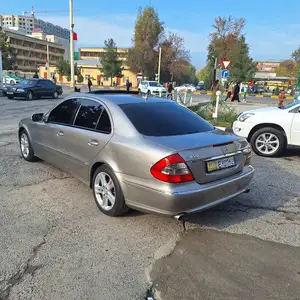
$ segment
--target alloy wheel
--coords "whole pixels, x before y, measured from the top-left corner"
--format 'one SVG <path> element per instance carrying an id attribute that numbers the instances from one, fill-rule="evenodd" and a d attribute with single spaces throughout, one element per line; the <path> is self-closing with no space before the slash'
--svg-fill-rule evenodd
<path id="1" fill-rule="evenodd" d="M 280 142 L 278 137 L 274 134 L 265 132 L 265 133 L 260 134 L 257 138 L 255 142 L 255 147 L 256 145 L 257 150 L 263 154 L 267 155 L 271 155 L 277 152 L 280 146 Z"/>
<path id="2" fill-rule="evenodd" d="M 105 172 L 100 172 L 96 177 L 94 183 L 94 190 L 97 202 L 101 207 L 102 209 L 107 211 L 111 210 L 114 206 L 116 200 L 116 196 L 115 187 L 112 178 Z"/>
<path id="3" fill-rule="evenodd" d="M 23 133 L 20 138 L 20 142 L 22 154 L 26 159 L 29 155 L 30 151 L 29 142 L 27 134 Z"/>

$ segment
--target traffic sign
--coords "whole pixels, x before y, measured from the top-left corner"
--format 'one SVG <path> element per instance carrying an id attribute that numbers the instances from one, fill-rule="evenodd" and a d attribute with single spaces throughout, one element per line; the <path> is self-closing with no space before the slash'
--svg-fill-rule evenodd
<path id="1" fill-rule="evenodd" d="M 222 70 L 222 78 L 227 78 L 229 75 L 229 70 L 225 69 L 226 70 Z"/>
<path id="2" fill-rule="evenodd" d="M 231 60 L 224 60 L 223 59 L 222 64 L 224 67 L 224 69 L 227 69 L 229 66 L 231 62 Z"/>

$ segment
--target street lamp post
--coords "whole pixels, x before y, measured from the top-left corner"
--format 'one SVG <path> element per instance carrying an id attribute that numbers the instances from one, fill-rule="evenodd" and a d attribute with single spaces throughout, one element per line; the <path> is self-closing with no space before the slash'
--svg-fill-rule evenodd
<path id="1" fill-rule="evenodd" d="M 73 22 L 73 0 L 69 0 L 70 20 L 70 61 L 71 79 L 71 87 L 75 86 L 74 85 L 74 49 L 73 32 L 74 25 Z"/>
<path id="2" fill-rule="evenodd" d="M 47 79 L 50 79 L 50 63 L 49 58 L 50 60 L 49 55 L 49 44 L 47 40 Z"/>
<path id="3" fill-rule="evenodd" d="M 160 82 L 160 78 L 161 68 L 161 56 L 162 50 L 160 46 L 159 51 L 159 55 L 158 70 L 158 82 Z"/>

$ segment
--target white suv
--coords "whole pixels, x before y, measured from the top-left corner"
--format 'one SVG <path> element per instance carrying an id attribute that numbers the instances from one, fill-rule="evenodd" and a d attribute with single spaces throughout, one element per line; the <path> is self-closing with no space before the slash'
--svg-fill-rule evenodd
<path id="1" fill-rule="evenodd" d="M 145 81 L 141 81 L 138 88 L 139 92 L 145 94 L 157 96 L 164 96 L 167 94 L 167 90 L 159 83 L 155 81 L 147 81 L 143 80 Z"/>
<path id="2" fill-rule="evenodd" d="M 252 148 L 256 154 L 267 157 L 279 156 L 286 147 L 288 145 L 300 146 L 300 100 L 293 103 L 282 108 L 275 107 L 258 109 L 242 113 L 233 124 L 233 131 L 236 135 L 247 138 L 250 141 Z"/>

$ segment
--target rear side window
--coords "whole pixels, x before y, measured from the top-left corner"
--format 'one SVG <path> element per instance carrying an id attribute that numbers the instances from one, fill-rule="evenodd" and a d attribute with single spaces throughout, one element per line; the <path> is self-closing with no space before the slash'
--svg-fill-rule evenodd
<path id="1" fill-rule="evenodd" d="M 97 130 L 101 132 L 102 133 L 106 134 L 110 134 L 111 132 L 111 124 L 108 113 L 107 112 L 104 108 L 103 111 L 101 115 L 100 119 L 97 125 Z"/>
<path id="2" fill-rule="evenodd" d="M 80 108 L 75 120 L 74 125 L 80 127 L 88 129 L 95 129 L 101 113 L 102 111 L 102 106 L 98 102 L 91 100 L 83 100 L 83 101 Z"/>
<path id="3" fill-rule="evenodd" d="M 183 135 L 201 132 L 212 131 L 214 127 L 192 112 L 174 103 L 144 103 L 120 104 L 121 108 L 135 127 L 139 133 L 148 136 L 164 136 Z"/>
<path id="4" fill-rule="evenodd" d="M 50 113 L 48 118 L 48 122 L 68 125 L 72 124 L 72 122 L 79 106 L 81 102 L 77 99 L 70 99 L 63 102 L 53 109 Z"/>

